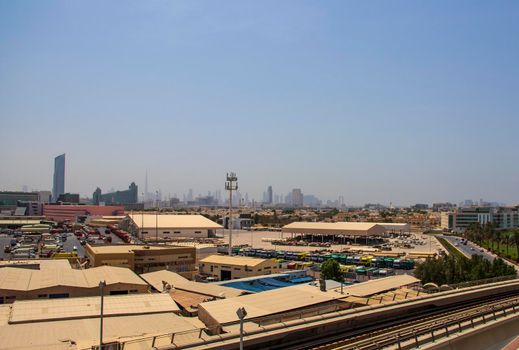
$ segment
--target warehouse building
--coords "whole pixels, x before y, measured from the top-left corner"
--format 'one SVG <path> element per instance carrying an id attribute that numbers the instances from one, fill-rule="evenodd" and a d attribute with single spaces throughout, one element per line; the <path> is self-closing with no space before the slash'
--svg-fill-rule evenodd
<path id="1" fill-rule="evenodd" d="M 50 265 L 40 265 L 40 270 L 20 267 L 6 267 L 0 268 L 0 304 L 11 303 L 17 300 L 42 299 L 70 298 L 99 295 L 99 281 L 106 281 L 105 293 L 109 295 L 143 293 L 148 292 L 148 285 L 134 273 L 130 269 L 106 266 L 83 270 L 73 269 L 69 266 L 52 264 Z"/>
<path id="2" fill-rule="evenodd" d="M 181 247 L 169 245 L 93 245 L 87 244 L 85 250 L 86 256 L 89 260 L 90 266 L 94 267 L 107 265 L 110 266 L 125 267 L 134 271 L 138 274 L 166 269 L 177 273 L 191 280 L 195 273 L 196 251 L 194 247 Z"/>
<path id="3" fill-rule="evenodd" d="M 2 349 L 91 349 L 99 345 L 99 321 L 100 297 L 96 296 L 83 298 L 48 300 L 18 301 L 9 305 L 0 305 L 0 336 Z M 176 332 L 175 343 L 181 343 L 184 339 L 192 341 L 193 337 L 199 334 L 199 328 L 184 318 L 177 315 L 179 308 L 168 294 L 153 294 L 128 295 L 120 296 L 104 296 L 103 341 L 106 347 L 111 349 L 134 348 L 145 349 L 153 348 L 152 342 L 157 346 L 171 345 L 171 334 Z M 169 334 L 169 336 L 153 340 L 154 335 Z"/>
<path id="4" fill-rule="evenodd" d="M 124 207 L 120 206 L 106 206 L 84 205 L 70 204 L 72 205 L 48 204 L 43 204 L 43 215 L 49 219 L 52 220 L 64 222 L 66 221 L 71 222 L 82 222 L 89 216 L 115 216 L 124 214 Z"/>
<path id="5" fill-rule="evenodd" d="M 282 227 L 282 233 L 290 234 L 293 236 L 303 235 L 314 239 L 314 237 L 323 238 L 327 236 L 354 237 L 368 237 L 383 236 L 386 232 L 386 228 L 380 224 L 374 223 L 346 222 L 337 222 L 333 223 L 321 222 L 295 222 Z"/>
<path id="6" fill-rule="evenodd" d="M 160 240 L 170 240 L 181 237 L 202 238 L 213 237 L 218 229 L 223 229 L 223 227 L 201 215 L 188 215 L 162 214 L 158 213 L 131 214 L 121 222 L 121 227 L 135 236 L 147 241 Z"/>
<path id="7" fill-rule="evenodd" d="M 164 270 L 139 275 L 158 292 L 167 292 L 171 297 L 179 306 L 183 315 L 188 316 L 197 316 L 198 312 L 198 305 L 203 302 L 220 299 L 239 296 L 248 292 L 233 288 L 217 285 L 210 283 L 205 283 L 190 281 L 173 272 Z"/>
<path id="8" fill-rule="evenodd" d="M 212 255 L 200 260 L 199 263 L 199 274 L 207 276 L 211 276 L 223 281 L 227 280 L 250 277 L 278 273 L 281 267 L 279 263 L 274 259 L 263 259 L 240 256 Z"/>
<path id="9" fill-rule="evenodd" d="M 247 312 L 245 321 L 264 324 L 269 318 L 278 323 L 285 312 L 290 320 L 290 314 L 297 311 L 299 315 L 315 315 L 321 312 L 325 313 L 338 309 L 346 309 L 356 305 L 367 305 L 372 298 L 384 298 L 380 293 L 391 291 L 397 291 L 403 288 L 417 284 L 420 280 L 408 275 L 398 275 L 342 287 L 334 281 L 335 287 L 321 289 L 318 283 L 304 284 L 288 287 L 232 298 L 201 303 L 198 308 L 198 317 L 212 332 L 217 333 L 221 331 L 223 327 L 237 323 L 239 319 L 236 310 L 243 307 Z M 381 303 L 382 299 L 373 299 L 377 303 Z M 396 300 L 390 296 L 387 301 Z"/>

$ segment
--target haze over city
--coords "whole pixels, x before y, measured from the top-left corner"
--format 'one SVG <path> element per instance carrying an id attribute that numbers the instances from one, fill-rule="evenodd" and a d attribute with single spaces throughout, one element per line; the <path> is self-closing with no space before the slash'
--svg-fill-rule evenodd
<path id="1" fill-rule="evenodd" d="M 227 2 L 223 8 L 219 2 L 130 2 L 0 1 L 0 190 L 20 190 L 25 184 L 29 189 L 48 190 L 52 187 L 53 157 L 66 152 L 66 191 L 90 197 L 95 189 L 126 189 L 133 180 L 142 190 L 147 169 L 150 189 L 180 196 L 191 188 L 198 194 L 222 189 L 227 171 L 236 171 L 242 192 L 259 201 L 268 185 L 283 196 L 295 187 L 326 200 L 343 196 L 345 204 L 358 205 L 369 202 L 402 205 L 481 198 L 515 205 L 519 194 L 519 117 L 519 40 L 518 3 L 514 1 L 484 2 L 464 1 L 349 3 L 340 1 L 314 2 Z"/>

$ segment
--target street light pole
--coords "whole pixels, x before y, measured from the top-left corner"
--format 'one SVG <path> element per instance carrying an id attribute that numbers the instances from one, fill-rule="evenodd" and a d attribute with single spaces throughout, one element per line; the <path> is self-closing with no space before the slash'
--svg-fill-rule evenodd
<path id="1" fill-rule="evenodd" d="M 244 318 L 246 317 L 247 313 L 244 307 L 240 307 L 236 312 L 236 313 L 240 320 L 240 350 L 243 350 L 243 330 Z"/>
<path id="2" fill-rule="evenodd" d="M 238 189 L 238 185 L 237 178 L 236 174 L 233 172 L 229 172 L 231 173 L 227 173 L 227 180 L 225 184 L 225 189 L 229 191 L 229 219 L 228 223 L 229 229 L 229 242 L 228 255 L 232 257 L 232 191 L 234 191 Z"/>
<path id="3" fill-rule="evenodd" d="M 104 287 L 106 286 L 106 282 L 104 281 L 100 281 L 99 284 L 101 298 L 100 311 L 100 341 L 99 350 L 102 350 L 103 340 L 103 323 L 104 295 Z"/>
<path id="4" fill-rule="evenodd" d="M 155 214 L 156 218 L 156 244 L 158 244 L 158 191 L 156 191 L 156 210 Z"/>

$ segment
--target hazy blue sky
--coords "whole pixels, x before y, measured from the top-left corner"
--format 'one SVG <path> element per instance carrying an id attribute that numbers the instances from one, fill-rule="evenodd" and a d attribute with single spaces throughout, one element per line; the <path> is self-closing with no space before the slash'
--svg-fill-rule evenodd
<path id="1" fill-rule="evenodd" d="M 53 156 L 67 153 L 66 191 L 90 195 L 96 187 L 123 189 L 133 180 L 143 189 L 145 169 L 149 172 L 150 189 L 161 188 L 165 195 L 194 189 L 195 194 L 222 189 L 227 170 L 237 171 L 242 192 L 258 199 L 269 184 L 277 194 L 297 187 L 328 200 L 343 195 L 347 204 L 374 202 L 403 204 L 481 198 L 518 204 L 519 198 L 519 1 L 138 1 L 0 1 L 0 189 L 52 189 Z"/>

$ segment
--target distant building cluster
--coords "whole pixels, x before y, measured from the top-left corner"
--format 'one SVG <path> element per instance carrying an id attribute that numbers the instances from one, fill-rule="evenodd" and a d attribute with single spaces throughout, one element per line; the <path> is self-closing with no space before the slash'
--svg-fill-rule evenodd
<path id="1" fill-rule="evenodd" d="M 445 230 L 449 230 L 457 232 L 462 232 L 472 224 L 478 224 L 483 225 L 491 223 L 497 229 L 508 229 L 516 227 L 519 227 L 519 207 L 481 207 L 464 207 L 451 211 L 441 213 L 441 228 Z"/>
<path id="2" fill-rule="evenodd" d="M 129 186 L 127 190 L 111 192 L 111 193 L 102 194 L 102 190 L 98 187 L 93 194 L 92 201 L 94 205 L 107 204 L 136 204 L 138 201 L 138 187 L 133 181 Z"/>

